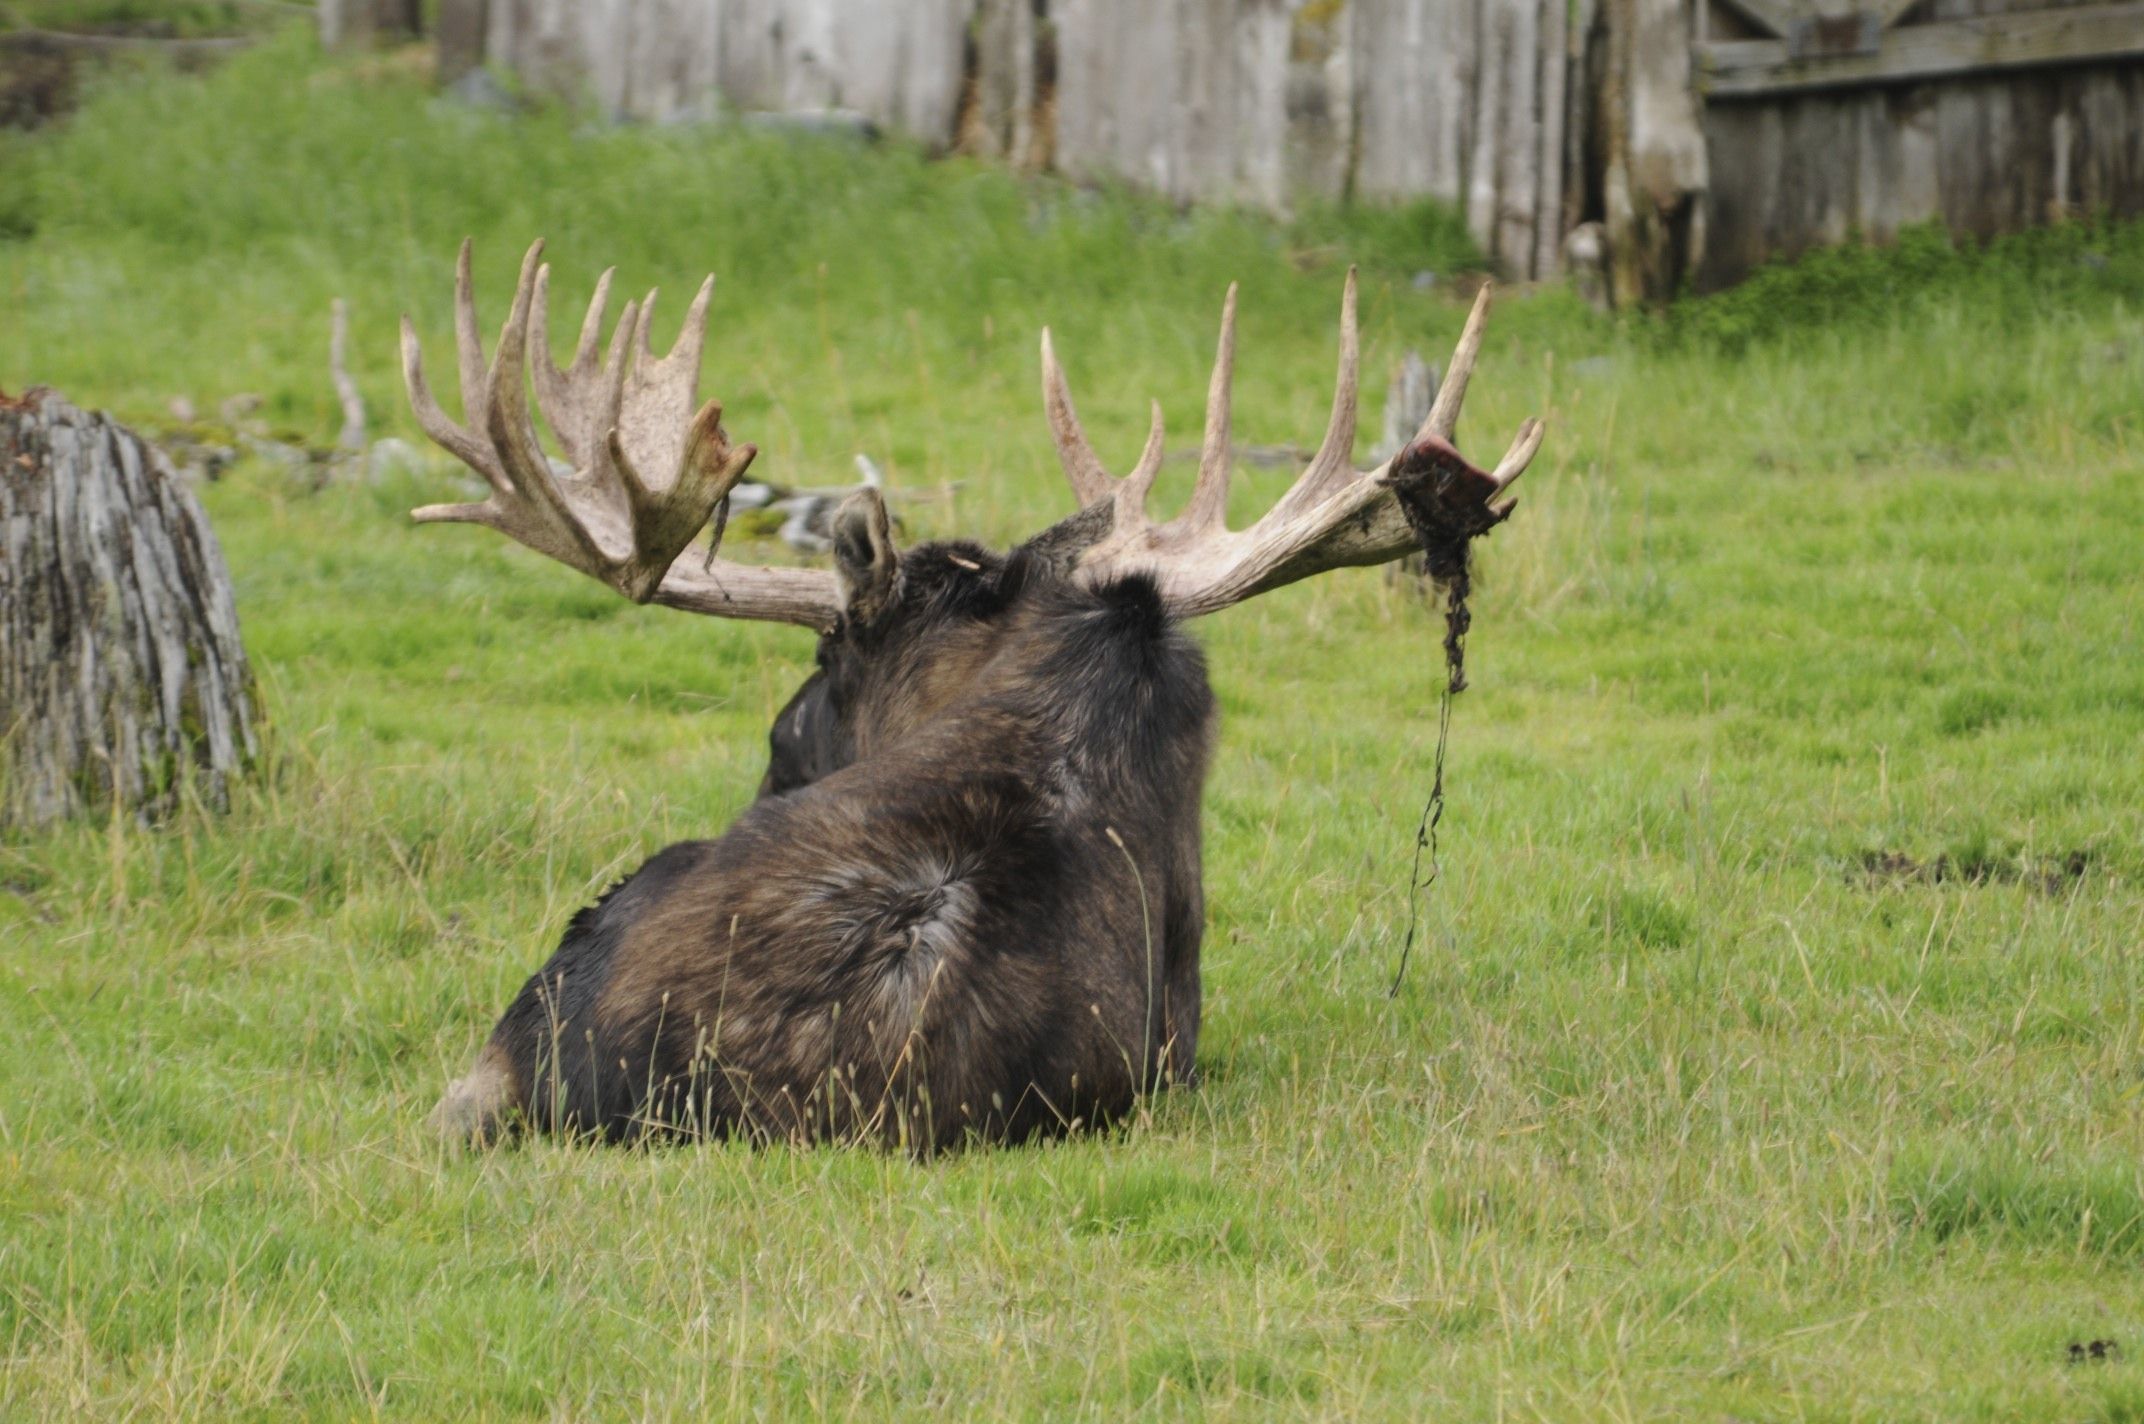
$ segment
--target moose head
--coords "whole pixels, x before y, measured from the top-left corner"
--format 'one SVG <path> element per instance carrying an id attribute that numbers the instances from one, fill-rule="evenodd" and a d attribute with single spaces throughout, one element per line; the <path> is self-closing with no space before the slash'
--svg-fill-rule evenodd
<path id="1" fill-rule="evenodd" d="M 635 599 L 718 616 L 791 622 L 818 632 L 818 666 L 776 719 L 760 796 L 720 838 L 670 846 L 572 920 L 558 949 L 507 1009 L 469 1075 L 451 1085 L 433 1120 L 452 1139 L 488 1140 L 513 1125 L 621 1139 L 653 1133 L 869 1139 L 920 1151 L 1105 1123 L 1150 1088 L 1195 1074 L 1202 914 L 1199 808 L 1215 713 L 1203 662 L 1183 623 L 1328 569 L 1388 562 L 1425 544 L 1481 535 L 1512 512 L 1508 489 L 1540 447 L 1542 425 L 1528 419 L 1493 472 L 1465 462 L 1451 442 L 1483 333 L 1488 292 L 1476 300 L 1431 413 L 1411 443 L 1373 472 L 1354 469 L 1358 352 L 1354 272 L 1343 289 L 1338 376 L 1327 431 L 1302 477 L 1249 529 L 1226 528 L 1235 289 L 1224 306 L 1196 482 L 1186 510 L 1158 523 L 1146 508 L 1164 450 L 1158 403 L 1142 455 L 1122 479 L 1110 475 L 1085 438 L 1047 331 L 1042 334 L 1043 404 L 1079 511 L 1004 555 L 962 542 L 897 549 L 877 491 L 858 491 L 835 515 L 833 570 L 745 566 L 719 556 L 727 497 L 757 452 L 729 441 L 715 400 L 694 408 L 713 279 L 700 287 L 672 352 L 658 358 L 648 342 L 654 295 L 628 304 L 599 357 L 611 273 L 600 279 L 569 366 L 551 358 L 540 242 L 529 251 L 494 356 L 482 355 L 466 242 L 457 268 L 456 331 L 466 427 L 449 419 L 429 392 L 413 327 L 403 321 L 404 374 L 420 425 L 490 485 L 483 501 L 416 509 L 416 521 L 482 523 Z M 526 383 L 573 470 L 556 473 L 536 437 Z M 706 553 L 689 548 L 712 522 Z"/>

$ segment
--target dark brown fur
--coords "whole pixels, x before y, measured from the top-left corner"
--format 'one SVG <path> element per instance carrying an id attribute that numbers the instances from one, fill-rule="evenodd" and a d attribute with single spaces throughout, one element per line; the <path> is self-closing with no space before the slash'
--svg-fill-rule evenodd
<path id="1" fill-rule="evenodd" d="M 761 796 L 720 839 L 672 845 L 572 921 L 558 950 L 505 1013 L 473 1073 L 449 1091 L 437 1118 L 454 1135 L 486 1138 L 511 1121 L 622 1140 L 650 1131 L 873 1140 L 927 1152 L 974 1138 L 1010 1140 L 1109 1120 L 1150 1087 L 1193 1071 L 1199 1021 L 1200 799 L 1215 713 L 1202 659 L 1143 576 L 1093 590 L 1067 580 L 1058 531 L 1002 558 L 971 546 L 925 546 L 896 555 L 875 496 L 844 507 L 835 538 L 849 614 L 820 644 L 818 669 L 777 718 Z"/>

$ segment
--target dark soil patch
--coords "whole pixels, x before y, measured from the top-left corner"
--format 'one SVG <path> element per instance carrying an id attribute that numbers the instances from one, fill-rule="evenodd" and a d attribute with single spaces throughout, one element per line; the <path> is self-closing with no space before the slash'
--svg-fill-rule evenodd
<path id="1" fill-rule="evenodd" d="M 2110 1339 L 2096 1338 L 2088 1342 L 2072 1341 L 2067 1348 L 2068 1363 L 2075 1365 L 2086 1363 L 2103 1363 L 2119 1358 L 2121 1352 L 2118 1344 Z"/>
<path id="2" fill-rule="evenodd" d="M 2062 895 L 2088 875 L 2093 862 L 2093 854 L 2083 848 L 2052 856 L 2020 860 L 1986 856 L 1956 857 L 1943 853 L 1925 862 L 1897 849 L 1863 854 L 1849 878 L 1868 887 L 1907 884 L 2019 884 L 2045 895 Z"/>

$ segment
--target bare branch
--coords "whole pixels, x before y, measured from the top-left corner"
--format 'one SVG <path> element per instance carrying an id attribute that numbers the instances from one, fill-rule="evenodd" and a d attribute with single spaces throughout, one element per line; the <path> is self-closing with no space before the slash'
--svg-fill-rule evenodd
<path id="1" fill-rule="evenodd" d="M 343 414 L 343 424 L 338 440 L 339 449 L 351 453 L 362 453 L 368 445 L 366 413 L 362 398 L 346 367 L 347 331 L 347 309 L 343 299 L 337 296 L 331 302 L 330 374 Z"/>

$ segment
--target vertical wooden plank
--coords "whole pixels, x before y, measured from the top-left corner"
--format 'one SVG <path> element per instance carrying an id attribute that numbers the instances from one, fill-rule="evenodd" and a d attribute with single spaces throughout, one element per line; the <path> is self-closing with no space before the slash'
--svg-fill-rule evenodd
<path id="1" fill-rule="evenodd" d="M 1494 261 L 1498 251 L 1498 158 L 1501 144 L 1505 83 L 1510 35 L 1505 6 L 1498 0 L 1478 0 L 1476 15 L 1480 40 L 1474 85 L 1471 90 L 1473 122 L 1465 201 L 1467 226 L 1477 246 Z"/>
<path id="2" fill-rule="evenodd" d="M 779 61 L 777 76 L 780 88 L 779 108 L 791 112 L 814 112 L 843 106 L 843 97 L 834 60 L 840 19 L 834 0 L 786 0 L 778 6 L 781 24 L 777 34 Z"/>
<path id="3" fill-rule="evenodd" d="M 1096 177 L 1114 174 L 1164 193 L 1176 192 L 1175 150 L 1171 135 L 1177 112 L 1174 94 L 1182 72 L 1178 59 L 1178 0 L 1126 6 L 1111 0 L 1065 0 L 1055 14 L 1060 39 L 1056 142 L 1060 167 L 1075 176 Z"/>
<path id="4" fill-rule="evenodd" d="M 1354 189 L 1363 196 L 1384 199 L 1432 196 L 1459 203 L 1465 199 L 1466 145 L 1475 99 L 1472 77 L 1477 0 L 1356 0 L 1357 14 L 1351 37 L 1356 116 Z"/>
<path id="5" fill-rule="evenodd" d="M 1013 39 L 1014 56 L 1013 113 L 1009 141 L 1009 157 L 1017 165 L 1024 168 L 1046 161 L 1046 149 L 1038 146 L 1037 133 L 1043 121 L 1037 110 L 1042 98 L 1043 76 L 1037 71 L 1042 59 L 1040 48 L 1042 20 L 1038 19 L 1034 5 L 1016 3 L 1013 7 L 1015 17 Z"/>
<path id="6" fill-rule="evenodd" d="M 2005 230 L 2059 220 L 2059 206 L 2055 198 L 2056 169 L 2054 143 L 2059 120 L 2058 91 L 2062 77 L 2058 70 L 2018 75 L 2019 82 L 2006 82 L 2002 77 L 1991 76 L 2008 104 L 2007 168 L 2013 177 L 2009 197 L 2012 210 L 2005 218 Z"/>
<path id="7" fill-rule="evenodd" d="M 1941 210 L 1936 94 L 1926 86 L 1907 91 L 1904 100 L 1892 111 L 1894 122 L 1888 135 L 1896 150 L 1895 180 L 1886 189 L 1884 227 L 1887 235 L 1895 235 L 1902 225 L 1936 216 Z"/>
<path id="8" fill-rule="evenodd" d="M 438 76 L 441 82 L 449 84 L 484 64 L 484 42 L 487 25 L 487 0 L 442 0 L 438 18 Z"/>
<path id="9" fill-rule="evenodd" d="M 2067 219 L 2077 210 L 2072 197 L 2074 190 L 2075 121 L 2067 109 L 2059 109 L 2054 113 L 2050 126 L 2051 153 L 2050 158 L 2051 177 L 2045 212 L 2048 221 L 2057 222 Z"/>
<path id="10" fill-rule="evenodd" d="M 613 117 L 639 116 L 631 106 L 633 67 L 636 33 L 648 6 L 636 0 L 582 0 L 572 13 L 559 15 L 563 42 L 557 65 L 562 72 L 581 69 L 587 91 L 602 112 Z"/>
<path id="11" fill-rule="evenodd" d="M 1563 232 L 1567 233 L 1598 213 L 1588 211 L 1589 189 L 1596 189 L 1600 178 L 1593 166 L 1599 106 L 1604 100 L 1593 58 L 1607 47 L 1598 30 L 1599 0 L 1573 0 L 1565 59 L 1567 78 L 1565 107 Z"/>
<path id="12" fill-rule="evenodd" d="M 1688 0 L 1611 0 L 1608 10 L 1616 39 L 1609 63 L 1621 80 L 1617 103 L 1611 103 L 1607 189 L 1607 222 L 1612 287 L 1618 305 L 1668 298 L 1701 265 L 1704 235 L 1703 199 L 1708 185 L 1706 149 L 1691 81 Z"/>
<path id="13" fill-rule="evenodd" d="M 628 56 L 620 82 L 620 109 L 633 117 L 663 122 L 711 115 L 716 94 L 710 65 L 716 43 L 717 5 L 709 0 L 633 0 L 623 36 Z"/>
<path id="14" fill-rule="evenodd" d="M 862 6 L 836 1 L 826 6 L 827 61 L 833 87 L 842 105 L 940 149 L 950 145 L 964 77 L 963 60 L 971 0 L 911 0 L 903 5 Z"/>
<path id="15" fill-rule="evenodd" d="M 1051 0 L 1050 15 L 1057 38 L 1057 82 L 1054 106 L 1054 156 L 1060 169 L 1076 176 L 1091 170 L 1095 153 L 1102 147 L 1095 132 L 1099 99 L 1094 71 L 1103 47 L 1103 27 L 1096 23 L 1093 12 L 1100 0 Z"/>
<path id="16" fill-rule="evenodd" d="M 761 109 L 779 107 L 782 94 L 782 0 L 723 0 L 718 23 L 719 43 L 716 65 L 726 103 L 738 109 Z"/>
<path id="17" fill-rule="evenodd" d="M 1156 116 L 1156 144 L 1167 151 L 1167 178 L 1159 186 L 1171 196 L 1181 199 L 1226 195 L 1232 170 L 1234 46 L 1231 33 L 1235 7 L 1231 0 L 1176 0 L 1178 27 L 1173 98 Z"/>
<path id="18" fill-rule="evenodd" d="M 1351 53 L 1348 101 L 1355 117 L 1355 152 L 1350 156 L 1347 181 L 1348 189 L 1375 197 L 1387 192 L 1385 132 L 1391 124 L 1386 111 L 1391 101 L 1381 81 L 1384 68 L 1406 62 L 1398 23 L 1403 0 L 1350 0 L 1348 7 L 1349 23 L 1345 39 Z"/>
<path id="19" fill-rule="evenodd" d="M 1534 206 L 1534 246 L 1531 271 L 1538 280 L 1560 272 L 1564 222 L 1564 175 L 1569 62 L 1568 57 L 1568 0 L 1541 0 L 1537 61 L 1539 69 L 1538 142 L 1531 158 L 1538 175 L 1538 189 Z"/>
<path id="20" fill-rule="evenodd" d="M 1539 61 L 1538 0 L 1516 0 L 1498 6 L 1506 33 L 1503 51 L 1497 165 L 1496 257 L 1505 270 L 1521 280 L 1533 277 L 1536 206 L 1540 180 Z"/>
<path id="21" fill-rule="evenodd" d="M 1186 70 L 1181 52 L 1184 22 L 1182 11 L 1188 0 L 1158 0 L 1145 9 L 1137 36 L 1121 29 L 1116 38 L 1118 60 L 1110 93 L 1120 170 L 1155 191 L 1174 196 L 1180 194 L 1181 145 L 1179 139 L 1183 109 L 1176 90 Z"/>
<path id="22" fill-rule="evenodd" d="M 2072 108 L 2077 122 L 2073 178 L 2076 199 L 2085 210 L 2105 210 L 2122 219 L 2144 213 L 2144 146 L 2135 139 L 2144 129 L 2144 65 L 2089 70 L 2078 75 Z"/>
<path id="23" fill-rule="evenodd" d="M 481 52 L 486 62 L 520 73 L 511 46 L 511 34 L 515 19 L 515 11 L 522 0 L 487 0 L 483 15 L 485 25 L 481 45 Z"/>
<path id="24" fill-rule="evenodd" d="M 1018 161 L 1025 148 L 1016 136 L 1025 110 L 1032 102 L 1033 9 L 1028 0 L 980 0 L 973 23 L 976 58 L 973 95 L 956 142 L 963 152 Z"/>
<path id="25" fill-rule="evenodd" d="M 1346 193 L 1354 177 L 1351 169 L 1355 104 L 1353 28 L 1362 10 L 1361 4 L 1297 8 L 1289 16 L 1282 99 L 1284 130 L 1282 143 L 1285 194 L 1292 199 L 1336 200 Z"/>
<path id="26" fill-rule="evenodd" d="M 1833 96 L 1811 110 L 1820 137 L 1814 151 L 1828 156 L 1826 160 L 1809 164 L 1811 171 L 1821 176 L 1814 188 L 1818 196 L 1815 230 L 1820 243 L 1831 246 L 1847 240 L 1853 229 L 1851 200 L 1856 169 L 1853 157 L 1853 145 L 1857 131 L 1851 101 Z"/>
<path id="27" fill-rule="evenodd" d="M 1279 211 L 1286 203 L 1291 16 L 1287 0 L 1242 0 L 1240 17 L 1236 24 L 1230 106 L 1233 120 L 1235 158 L 1228 182 L 1242 199 L 1268 211 Z"/>
<path id="28" fill-rule="evenodd" d="M 1965 217 L 1977 209 L 1983 169 L 1981 150 L 1984 138 L 1979 105 L 1962 85 L 1939 85 L 1935 110 L 1938 207 L 1934 216 L 1940 216 L 1956 230 L 1966 230 Z"/>
<path id="29" fill-rule="evenodd" d="M 1429 52 L 1419 56 L 1428 68 L 1421 82 L 1434 86 L 1429 92 L 1440 101 L 1433 110 L 1435 129 L 1422 137 L 1427 166 L 1424 191 L 1458 201 L 1464 196 L 1480 99 L 1482 31 L 1479 6 L 1472 0 L 1413 0 L 1417 9 L 1429 12 L 1419 20 L 1417 33 Z M 1409 83 L 1406 75 L 1394 75 L 1396 82 Z"/>
<path id="30" fill-rule="evenodd" d="M 1876 235 L 1875 217 L 1881 205 L 1886 171 L 1885 152 L 1893 146 L 1883 131 L 1887 116 L 1883 91 L 1875 90 L 1844 95 L 1849 149 L 1841 157 L 1851 171 L 1850 221 L 1854 229 L 1869 239 Z"/>

